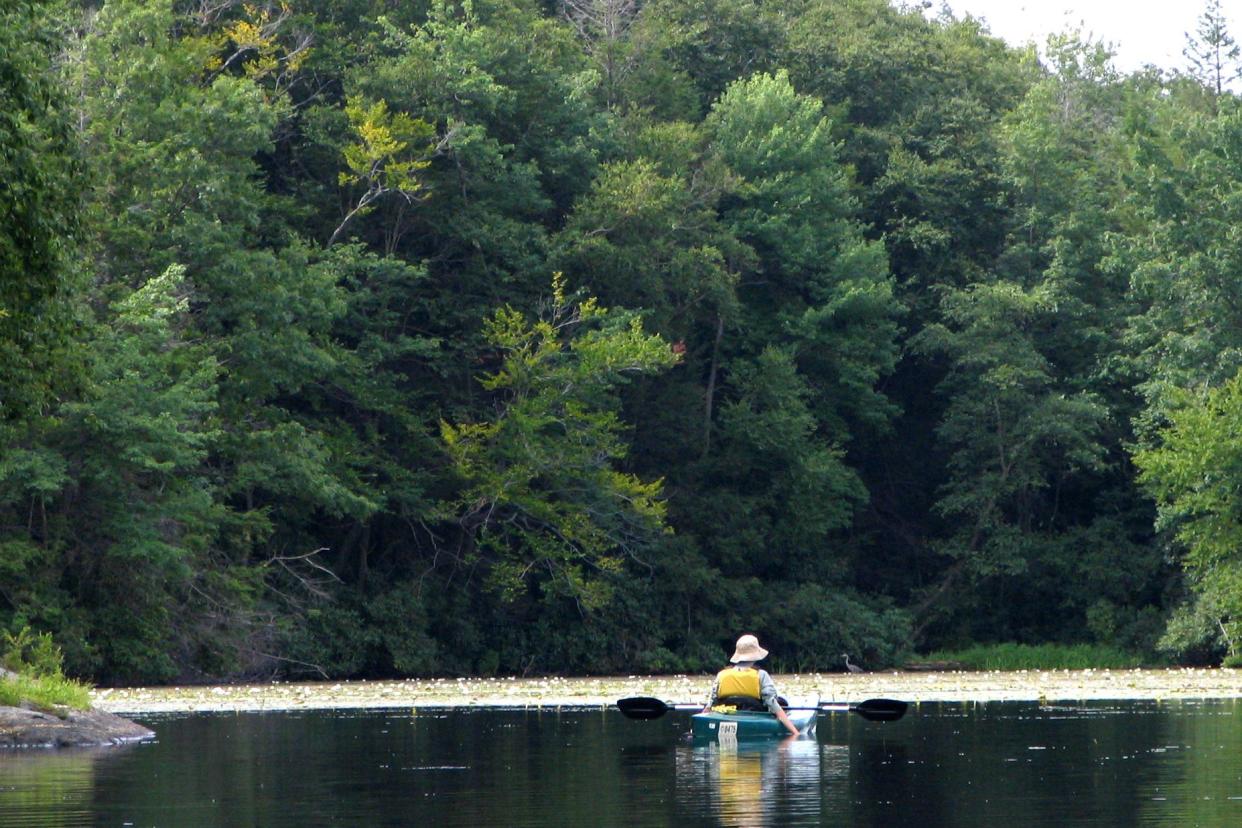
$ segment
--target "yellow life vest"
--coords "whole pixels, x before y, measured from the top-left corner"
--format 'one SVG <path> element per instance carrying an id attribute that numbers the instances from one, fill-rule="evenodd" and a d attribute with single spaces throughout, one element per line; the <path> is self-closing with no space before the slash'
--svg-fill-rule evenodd
<path id="1" fill-rule="evenodd" d="M 761 700 L 759 670 L 749 667 L 730 667 L 719 672 L 717 677 L 718 683 L 717 700 L 731 696 L 743 696 Z"/>

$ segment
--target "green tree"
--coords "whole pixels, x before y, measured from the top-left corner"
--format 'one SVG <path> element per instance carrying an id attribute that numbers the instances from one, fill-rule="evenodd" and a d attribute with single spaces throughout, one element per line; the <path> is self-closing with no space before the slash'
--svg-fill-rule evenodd
<path id="1" fill-rule="evenodd" d="M 1242 113 L 1224 112 L 1212 118 L 1178 117 L 1163 136 L 1158 133 L 1141 141 L 1144 165 L 1139 191 L 1144 195 L 1146 232 L 1129 235 L 1119 247 L 1119 258 L 1133 269 L 1133 297 L 1139 305 L 1130 321 L 1128 347 L 1146 404 L 1139 424 L 1140 434 L 1159 427 L 1178 390 L 1221 384 L 1238 371 L 1242 349 L 1237 333 L 1235 297 L 1240 263 L 1234 246 L 1228 242 L 1238 219 L 1235 203 L 1240 171 L 1234 151 L 1242 137 Z"/>
<path id="2" fill-rule="evenodd" d="M 29 525 L 26 537 L 7 540 L 6 568 L 14 589 L 7 594 L 13 623 L 54 629 L 64 642 L 73 672 L 92 671 L 106 680 L 169 679 L 176 675 L 183 657 L 209 642 L 195 621 L 212 613 L 200 603 L 207 593 L 205 567 L 225 515 L 214 499 L 215 484 L 206 459 L 216 432 L 216 400 L 219 365 L 194 338 L 189 323 L 190 296 L 182 268 L 173 267 L 118 302 L 90 331 L 88 365 L 81 399 L 65 403 L 39 428 L 37 449 L 8 453 L 3 464 L 4 503 L 10 507 L 25 503 L 40 514 L 40 521 Z"/>
<path id="3" fill-rule="evenodd" d="M 1201 393 L 1184 395 L 1180 406 L 1170 414 L 1168 425 L 1160 431 L 1158 443 L 1135 454 L 1135 462 L 1141 471 L 1140 480 L 1159 504 L 1159 526 L 1176 538 L 1193 595 L 1192 601 L 1182 607 L 1165 640 L 1170 650 L 1186 653 L 1205 646 L 1224 649 L 1229 663 L 1237 663 L 1242 631 L 1242 560 L 1238 553 L 1242 539 L 1242 526 L 1239 522 L 1238 481 L 1242 476 L 1242 443 L 1238 442 L 1242 417 L 1242 375 L 1236 375 L 1221 385 Z"/>
<path id="4" fill-rule="evenodd" d="M 896 6 L 881 0 L 850 0 L 846 2 L 807 2 L 787 17 L 788 36 L 779 59 L 799 92 L 823 100 L 839 164 L 853 172 L 849 194 L 864 238 L 882 243 L 896 301 L 906 309 L 896 338 L 900 357 L 880 379 L 892 418 L 892 428 L 854 428 L 844 448 L 868 491 L 868 501 L 855 518 L 853 537 L 868 539 L 852 551 L 853 579 L 863 591 L 889 594 L 905 605 L 916 602 L 912 593 L 940 571 L 928 542 L 943 531 L 933 511 L 934 493 L 945 480 L 945 449 L 934 435 L 946 398 L 927 393 L 944 377 L 945 360 L 904 344 L 925 326 L 940 321 L 938 300 L 944 287 L 960 289 L 985 277 L 1004 248 L 1011 205 L 998 126 L 1041 72 L 1033 54 L 1011 49 L 971 19 L 955 20 L 945 12 L 931 20 L 917 5 Z"/>
<path id="5" fill-rule="evenodd" d="M 736 276 L 730 265 L 744 259 L 747 253 L 717 223 L 714 192 L 696 190 L 685 174 L 664 174 L 652 160 L 642 159 L 603 165 L 589 193 L 579 200 L 557 240 L 556 260 L 569 275 L 608 302 L 644 310 L 649 324 L 668 333 L 678 330 L 683 338 L 694 320 L 713 319 L 732 305 Z"/>
<path id="6" fill-rule="evenodd" d="M 815 396 L 788 353 L 771 347 L 752 360 L 738 360 L 733 364 L 730 397 L 719 413 L 719 444 L 705 465 L 701 486 L 709 493 L 698 506 L 704 513 L 697 533 L 727 575 L 759 578 L 764 581 L 841 579 L 844 573 L 844 555 L 833 553 L 832 534 L 851 526 L 855 509 L 866 500 L 866 492 L 840 447 L 823 440 L 813 405 Z"/>
<path id="7" fill-rule="evenodd" d="M 369 234 L 358 233 L 359 240 L 409 262 L 426 262 L 427 277 L 419 311 L 420 328 L 443 342 L 438 369 L 449 406 L 474 404 L 472 369 L 486 347 L 480 328 L 481 320 L 504 303 L 533 308 L 547 273 L 547 229 L 588 185 L 594 160 L 588 134 L 592 125 L 585 59 L 567 22 L 541 15 L 530 3 L 499 0 L 469 4 L 432 3 L 423 19 L 404 27 L 382 18 L 375 42 L 376 59 L 347 74 L 345 88 L 370 100 L 385 100 L 390 111 L 435 126 L 435 148 L 418 180 L 429 198 L 412 210 L 399 198 L 378 209 Z M 513 38 L 514 30 L 528 32 L 526 40 Z"/>
<path id="8" fill-rule="evenodd" d="M 265 191 L 256 158 L 273 147 L 273 136 L 289 114 L 289 100 L 273 96 L 256 78 L 218 71 L 218 31 L 228 30 L 228 19 L 211 20 L 201 29 L 160 0 L 123 0 L 102 10 L 86 40 L 82 91 L 88 102 L 86 135 L 100 182 L 95 212 L 100 279 L 117 290 L 176 261 L 184 262 L 197 299 L 191 309 L 195 326 L 228 373 L 220 389 L 222 432 L 213 449 L 226 483 L 222 496 L 266 531 L 244 533 L 252 541 L 270 537 L 271 525 L 295 526 L 321 508 L 335 514 L 373 512 L 375 502 L 356 489 L 332 448 L 333 424 L 320 421 L 293 403 L 338 367 L 330 328 L 345 310 L 345 297 L 333 271 L 286 224 L 287 205 Z M 189 36 L 176 37 L 185 25 Z"/>
<path id="9" fill-rule="evenodd" d="M 1242 134 L 1238 111 L 1223 97 L 1215 115 L 1206 115 L 1192 91 L 1177 87 L 1136 134 L 1137 183 L 1145 226 L 1118 244 L 1118 259 L 1132 269 L 1133 296 L 1139 304 L 1127 328 L 1129 363 L 1144 404 L 1134 423 L 1139 438 L 1134 459 L 1142 471 L 1141 482 L 1160 508 L 1157 526 L 1173 538 L 1183 553 L 1178 559 L 1184 572 L 1186 597 L 1171 620 L 1162 646 L 1186 658 L 1235 657 L 1236 574 L 1225 548 L 1229 542 L 1230 428 L 1235 412 L 1241 348 L 1234 327 L 1238 265 L 1230 239 L 1236 219 L 1233 202 L 1239 174 L 1234 151 Z"/>
<path id="10" fill-rule="evenodd" d="M 706 123 L 713 136 L 712 149 L 740 181 L 721 205 L 721 222 L 758 255 L 757 273 L 743 279 L 738 292 L 748 311 L 745 333 L 733 352 L 755 356 L 769 344 L 793 344 L 798 363 L 818 395 L 813 405 L 817 420 L 835 440 L 846 441 L 850 420 L 881 429 L 894 410 L 877 388 L 878 379 L 891 371 L 896 361 L 896 317 L 898 309 L 883 247 L 862 237 L 847 170 L 838 162 L 830 125 L 818 100 L 796 93 L 785 73 L 755 76 L 732 85 L 714 108 Z"/>
<path id="11" fill-rule="evenodd" d="M 101 298 L 115 304 L 174 265 L 184 266 L 189 303 L 181 336 L 223 368 L 213 399 L 217 409 L 207 453 L 212 486 L 192 486 L 227 531 L 201 533 L 204 553 L 179 560 L 185 576 L 219 603 L 196 607 L 204 612 L 167 613 L 156 604 L 149 614 L 134 613 L 143 640 L 199 641 L 218 635 L 225 644 L 185 648 L 175 654 L 176 669 L 248 670 L 267 661 L 283 602 L 277 580 L 262 580 L 325 545 L 318 522 L 360 517 L 375 512 L 379 499 L 353 465 L 351 431 L 315 406 L 322 387 L 330 387 L 343 360 L 331 330 L 346 311 L 348 301 L 334 265 L 290 230 L 291 204 L 266 190 L 259 159 L 274 151 L 276 133 L 287 128 L 293 111 L 287 91 L 301 61 L 278 42 L 286 17 L 227 3 L 204 15 L 184 15 L 165 0 L 117 0 L 93 16 L 66 70 L 81 108 L 82 140 L 89 153 L 95 189 L 87 213 L 92 240 L 86 248 Z M 123 665 L 128 676 L 148 665 L 152 675 L 168 676 L 169 661 L 136 659 Z M 102 616 L 101 630 L 116 623 L 118 643 L 135 636 L 124 613 Z M 158 416 L 161 399 L 145 398 Z"/>
<path id="12" fill-rule="evenodd" d="M 754 253 L 719 222 L 718 200 L 729 185 L 704 157 L 701 133 L 685 124 L 667 124 L 641 130 L 635 141 L 640 158 L 603 165 L 591 191 L 579 200 L 555 241 L 554 260 L 569 277 L 608 303 L 640 309 L 648 326 L 676 343 L 683 353 L 685 370 L 633 388 L 627 396 L 648 413 L 639 426 L 638 442 L 643 446 L 641 466 L 657 470 L 653 455 L 684 460 L 702 455 L 710 441 L 718 335 L 738 318 L 737 284 L 740 272 L 753 265 Z"/>
<path id="13" fill-rule="evenodd" d="M 671 91 L 678 102 L 684 95 L 684 83 L 688 80 L 697 97 L 695 116 L 701 116 L 730 84 L 756 73 L 774 71 L 778 65 L 779 48 L 785 38 L 785 26 L 779 9 L 753 0 L 658 0 L 643 7 L 641 25 L 648 32 L 659 31 L 659 39 L 655 41 L 664 73 L 662 83 L 654 84 L 655 77 L 647 76 L 648 90 Z M 640 99 L 641 103 L 659 107 L 659 102 Z M 690 117 L 689 112 L 677 112 L 679 117 Z"/>
<path id="14" fill-rule="evenodd" d="M 707 117 L 708 158 L 726 172 L 717 208 L 719 225 L 750 255 L 738 259 L 737 309 L 686 346 L 689 354 L 703 354 L 698 367 L 710 430 L 700 451 L 673 476 L 672 521 L 685 541 L 670 550 L 671 565 L 660 573 L 671 604 L 684 604 L 686 635 L 727 638 L 729 626 L 755 626 L 763 612 L 744 597 L 760 583 L 786 593 L 809 581 L 801 607 L 808 617 L 836 617 L 837 606 L 823 597 L 849 592 L 851 549 L 847 534 L 868 495 L 847 453 L 858 432 L 882 432 L 894 410 L 877 387 L 896 361 L 896 305 L 882 247 L 864 240 L 848 172 L 837 160 L 837 148 L 821 103 L 794 90 L 785 74 L 759 75 L 732 84 Z M 904 646 L 904 622 L 869 652 L 894 654 Z M 821 650 L 791 631 L 791 639 L 810 665 Z M 859 615 L 854 629 L 840 631 L 844 641 L 876 618 Z"/>
<path id="15" fill-rule="evenodd" d="M 1218 100 L 1232 82 L 1242 76 L 1242 51 L 1228 30 L 1227 19 L 1222 9 L 1220 0 L 1207 0 L 1198 21 L 1195 34 L 1186 34 L 1187 44 L 1183 52 L 1188 61 L 1191 75 L 1210 91 L 1214 102 Z"/>
<path id="16" fill-rule="evenodd" d="M 844 647 L 873 664 L 899 659 L 917 625 L 926 641 L 1096 639 L 1142 646 L 1164 601 L 1188 584 L 1195 596 L 1171 629 L 1212 648 L 1231 599 L 1227 569 L 1170 571 L 1127 452 L 1159 450 L 1165 428 L 1242 368 L 1235 306 L 1239 111 L 1227 82 L 1231 38 L 1223 26 L 1200 33 L 1200 75 L 1118 74 L 1106 49 L 1069 34 L 1043 51 L 1011 49 L 973 20 L 880 1 L 624 0 L 325 1 L 309 4 L 140 0 L 36 5 L 19 0 L 0 13 L 0 165 L 12 186 L 0 200 L 0 623 L 55 631 L 71 669 L 111 681 L 283 671 L 349 676 L 547 670 L 706 669 L 739 628 L 768 629 L 792 667 L 828 667 Z M 565 273 L 548 301 L 546 273 Z"/>
<path id="17" fill-rule="evenodd" d="M 1047 291 L 1027 291 L 1003 282 L 945 295 L 946 325 L 926 327 L 917 341 L 919 347 L 948 355 L 952 368 L 939 389 L 951 398 L 937 434 L 950 450 L 949 477 L 936 508 L 955 527 L 940 551 L 955 562 L 920 607 L 926 612 L 954 588 L 988 577 L 1024 574 L 1036 552 L 1039 535 L 1054 530 L 1055 495 L 1063 476 L 1078 470 L 1099 468 L 1103 460 L 1098 434 L 1107 412 L 1093 395 L 1069 392 L 1057 379 L 1054 367 L 1038 349 L 1039 327 L 1047 324 L 1056 309 Z"/>
<path id="18" fill-rule="evenodd" d="M 194 343 L 188 313 L 190 299 L 182 268 L 174 266 L 119 302 L 92 346 L 90 384 L 83 400 L 63 407 L 63 450 L 72 458 L 76 481 L 65 493 L 63 509 L 80 509 L 92 532 L 67 548 L 67 557 L 84 556 L 85 564 L 71 576 L 77 583 L 77 600 L 93 610 L 95 633 L 91 638 L 106 680 L 174 677 L 188 654 L 211 643 L 197 622 L 210 616 L 211 606 L 202 606 L 203 594 L 230 599 L 207 585 L 206 560 L 216 543 L 224 513 L 214 496 L 215 487 L 207 463 L 209 446 L 216 437 L 217 382 L 221 368 L 202 345 Z M 191 616 L 186 624 L 174 623 L 178 612 Z"/>
<path id="19" fill-rule="evenodd" d="M 619 572 L 626 557 L 639 554 L 664 527 L 660 480 L 649 483 L 616 468 L 626 454 L 615 389 L 629 377 L 670 368 L 678 359 L 661 338 L 643 333 L 639 317 L 599 307 L 592 298 L 572 304 L 558 275 L 545 315 L 533 324 L 512 308 L 499 311 L 487 322 L 488 339 L 499 351 L 500 367 L 481 381 L 485 389 L 497 394 L 500 414 L 490 421 L 441 425 L 443 441 L 465 486 L 452 505 L 462 532 L 462 556 L 482 559 L 489 568 L 492 587 L 507 600 L 517 600 L 533 582 L 549 597 L 571 598 L 583 612 L 600 609 L 610 598 L 609 574 Z"/>
<path id="20" fill-rule="evenodd" d="M 55 83 L 52 62 L 57 42 L 43 3 L 23 2 L 7 3 L 0 11 L 0 177 L 6 182 L 0 197 L 0 446 L 8 439 L 5 430 L 16 419 L 41 409 L 51 398 L 70 340 L 71 302 L 76 287 L 71 260 L 81 191 L 77 182 L 80 166 L 64 93 Z"/>
<path id="21" fill-rule="evenodd" d="M 343 234 L 351 221 L 371 209 L 376 201 L 391 195 L 401 196 L 408 204 L 418 199 L 422 185 L 416 174 L 431 163 L 423 157 L 431 150 L 427 143 L 433 132 L 432 126 L 401 113 L 390 114 L 383 100 L 366 107 L 356 96 L 347 103 L 345 111 L 358 140 L 344 149 L 345 171 L 340 173 L 339 180 L 342 185 L 361 185 L 361 194 L 326 243 L 330 247 Z"/>
<path id="22" fill-rule="evenodd" d="M 965 289 L 942 289 L 939 321 L 926 325 L 913 342 L 930 365 L 943 359 L 948 372 L 938 386 L 946 406 L 937 429 L 938 446 L 946 451 L 946 474 L 935 509 L 943 523 L 931 548 L 948 558 L 935 584 L 917 603 L 923 633 L 968 637 L 981 634 L 1033 640 L 1072 633 L 1064 618 L 1079 618 L 1081 635 L 1094 602 L 1104 599 L 1124 604 L 1135 624 L 1146 603 L 1159 599 L 1148 584 L 1162 575 L 1158 555 L 1141 523 L 1144 509 L 1126 476 L 1127 419 L 1134 411 L 1133 393 L 1113 371 L 1130 307 L 1125 276 L 1112 262 L 1112 244 L 1134 218 L 1126 209 L 1125 155 L 1121 127 L 1130 92 L 1111 69 L 1108 51 L 1069 35 L 1049 41 L 1051 71 L 997 127 L 1001 166 L 1012 202 L 1004 246 L 992 264 L 994 274 Z M 1108 557 L 1095 555 L 1085 539 L 1102 537 L 1113 548 L 1130 550 L 1133 563 L 1123 574 Z M 1089 579 L 1096 594 L 1065 586 Z M 989 617 L 987 630 L 971 626 L 970 617 Z"/>

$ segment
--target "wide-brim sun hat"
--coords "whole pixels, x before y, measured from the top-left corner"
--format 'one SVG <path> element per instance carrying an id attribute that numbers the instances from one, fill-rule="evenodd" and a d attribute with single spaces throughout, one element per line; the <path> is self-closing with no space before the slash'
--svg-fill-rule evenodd
<path id="1" fill-rule="evenodd" d="M 768 655 L 768 651 L 761 647 L 756 636 L 750 634 L 743 635 L 737 640 L 735 652 L 730 659 L 731 663 L 748 662 L 760 661 Z"/>

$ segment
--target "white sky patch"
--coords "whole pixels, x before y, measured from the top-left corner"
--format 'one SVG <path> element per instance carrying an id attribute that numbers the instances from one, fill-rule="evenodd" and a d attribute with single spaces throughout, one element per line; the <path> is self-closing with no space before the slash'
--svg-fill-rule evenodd
<path id="1" fill-rule="evenodd" d="M 1187 33 L 1195 33 L 1207 3 L 1196 0 L 1044 0 L 949 0 L 948 5 L 957 17 L 968 15 L 985 21 L 991 33 L 1016 46 L 1032 42 L 1041 49 L 1048 35 L 1078 29 L 1092 39 L 1110 44 L 1116 55 L 1114 62 L 1117 69 L 1128 73 L 1150 63 L 1165 69 L 1186 70 L 1189 61 L 1182 55 L 1187 43 Z M 1222 0 L 1221 9 L 1226 18 L 1228 31 L 1235 41 L 1242 43 L 1242 0 Z M 938 9 L 933 7 L 927 14 L 934 15 Z"/>

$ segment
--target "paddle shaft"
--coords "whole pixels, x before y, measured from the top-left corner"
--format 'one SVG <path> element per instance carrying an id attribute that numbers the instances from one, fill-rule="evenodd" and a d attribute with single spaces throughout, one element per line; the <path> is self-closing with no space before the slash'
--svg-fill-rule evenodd
<path id="1" fill-rule="evenodd" d="M 814 706 L 795 706 L 783 707 L 782 709 L 788 711 L 794 711 L 815 710 L 823 712 L 859 712 L 867 708 L 860 708 L 857 704 L 839 703 L 825 703 Z"/>
<path id="2" fill-rule="evenodd" d="M 857 704 L 827 703 L 814 706 L 783 708 L 787 710 L 812 710 L 828 712 L 853 712 L 870 721 L 894 721 L 904 716 L 908 705 L 904 702 L 887 699 L 869 699 Z M 670 710 L 675 709 L 702 710 L 702 705 L 690 703 L 668 704 L 658 699 L 646 697 L 635 697 L 618 700 L 617 705 L 623 714 L 630 718 L 639 719 L 652 719 L 661 717 Z"/>
<path id="3" fill-rule="evenodd" d="M 859 706 L 846 703 L 824 703 L 819 705 L 809 706 L 782 706 L 782 710 L 791 711 L 816 710 L 828 712 L 855 712 Z M 700 711 L 704 709 L 704 705 L 695 703 L 665 703 L 665 707 L 671 710 L 691 710 Z M 765 712 L 757 710 L 752 712 Z"/>

